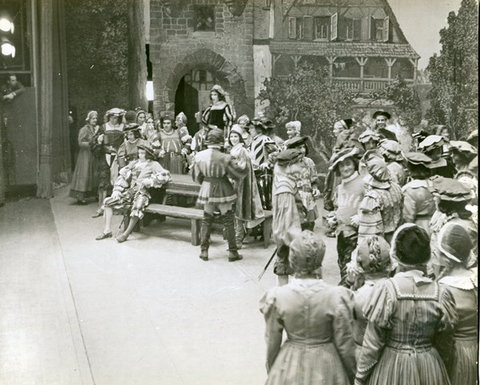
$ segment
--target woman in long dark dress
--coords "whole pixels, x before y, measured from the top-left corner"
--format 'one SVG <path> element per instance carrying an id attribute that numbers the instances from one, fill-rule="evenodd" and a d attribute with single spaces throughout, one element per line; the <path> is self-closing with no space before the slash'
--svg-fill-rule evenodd
<path id="1" fill-rule="evenodd" d="M 287 285 L 273 288 L 265 294 L 260 303 L 260 310 L 264 314 L 266 325 L 267 359 L 266 363 L 268 374 L 267 385 L 289 385 L 293 384 L 310 385 L 328 384 L 343 385 L 350 385 L 355 371 L 355 350 L 352 335 L 352 293 L 346 288 L 327 284 L 321 278 L 321 267 L 325 251 L 325 242 L 311 231 L 305 230 L 294 239 L 291 245 L 289 257 L 290 263 L 295 273 L 295 279 Z M 281 345 L 284 328 L 289 338 Z"/>
<path id="2" fill-rule="evenodd" d="M 70 193 L 70 197 L 75 198 L 81 204 L 86 204 L 85 198 L 89 195 L 94 195 L 98 187 L 98 176 L 95 169 L 93 154 L 90 148 L 90 142 L 95 135 L 99 131 L 99 126 L 97 125 L 98 115 L 97 111 L 90 111 L 87 116 L 86 120 L 87 124 L 80 129 L 78 137 L 78 144 L 80 148 L 77 161 L 72 180 Z"/>
<path id="3" fill-rule="evenodd" d="M 430 240 L 426 230 L 414 224 L 404 224 L 393 235 L 391 255 L 398 264 L 397 271 L 394 277 L 377 283 L 374 287 L 369 300 L 363 308 L 363 314 L 369 320 L 357 366 L 355 385 L 365 384 L 374 385 L 451 385 L 444 362 L 448 360 L 452 350 L 454 325 L 457 319 L 454 297 L 449 289 L 426 277 L 426 264 L 430 258 Z"/>

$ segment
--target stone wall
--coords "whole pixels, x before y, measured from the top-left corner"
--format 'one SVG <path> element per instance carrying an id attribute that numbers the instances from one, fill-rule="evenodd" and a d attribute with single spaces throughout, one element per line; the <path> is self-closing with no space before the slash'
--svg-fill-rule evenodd
<path id="1" fill-rule="evenodd" d="M 193 69 L 201 69 L 208 70 L 234 99 L 237 116 L 245 113 L 252 116 L 254 106 L 253 45 L 253 9 L 252 0 L 244 0 L 245 7 L 239 16 L 233 15 L 231 11 L 238 13 L 238 6 L 235 11 L 225 0 L 177 0 L 173 1 L 159 0 L 150 0 L 150 55 L 153 66 L 153 78 L 155 94 L 154 113 L 158 115 L 174 111 L 175 94 L 179 83 L 183 76 Z M 195 31 L 195 10 L 198 5 L 214 6 L 215 31 Z M 239 4 L 238 0 L 233 4 Z"/>

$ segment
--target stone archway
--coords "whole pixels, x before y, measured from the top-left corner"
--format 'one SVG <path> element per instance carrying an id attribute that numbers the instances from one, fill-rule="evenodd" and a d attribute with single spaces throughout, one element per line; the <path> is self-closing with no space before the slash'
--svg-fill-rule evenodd
<path id="1" fill-rule="evenodd" d="M 235 101 L 234 106 L 237 116 L 244 114 L 253 115 L 253 101 L 249 103 L 246 95 L 245 82 L 235 66 L 233 65 L 222 56 L 208 49 L 201 49 L 184 57 L 173 69 L 164 84 L 163 100 L 160 100 L 160 106 L 161 112 L 166 112 L 173 113 L 175 109 L 175 95 L 178 87 L 181 80 L 186 74 L 195 69 L 204 70 L 208 71 L 214 75 L 218 82 L 232 98 Z"/>

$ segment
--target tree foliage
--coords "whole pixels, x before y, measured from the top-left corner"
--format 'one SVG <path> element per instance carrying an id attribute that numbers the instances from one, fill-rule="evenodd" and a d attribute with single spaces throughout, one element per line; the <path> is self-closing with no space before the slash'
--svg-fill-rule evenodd
<path id="1" fill-rule="evenodd" d="M 431 107 L 427 113 L 427 117 L 431 123 L 445 125 L 449 128 L 453 138 L 459 139 L 464 138 L 477 127 L 478 117 L 478 35 L 478 7 L 475 0 L 463 0 L 458 13 L 452 12 L 448 15 L 448 26 L 440 31 L 440 42 L 442 46 L 440 54 L 434 54 L 430 59 L 427 69 L 430 73 L 430 79 L 432 86 L 429 96 L 431 100 Z"/>
<path id="2" fill-rule="evenodd" d="M 422 115 L 420 98 L 414 87 L 408 85 L 402 77 L 398 76 L 394 81 L 387 85 L 385 89 L 374 93 L 372 96 L 373 102 L 377 102 L 383 100 L 387 100 L 393 102 L 392 107 L 395 113 L 404 123 L 407 127 L 411 128 L 417 126 L 421 121 Z"/>
<path id="3" fill-rule="evenodd" d="M 69 91 L 70 104 L 76 107 L 81 122 L 89 110 L 95 109 L 101 114 L 113 107 L 126 107 L 128 102 L 128 90 L 127 67 L 128 52 L 127 39 L 127 0 L 65 0 L 65 12 L 66 18 Z"/>
<path id="4" fill-rule="evenodd" d="M 317 150 L 326 162 L 330 158 L 335 141 L 332 128 L 335 122 L 346 117 L 352 116 L 355 94 L 334 83 L 329 76 L 328 67 L 314 67 L 308 64 L 299 65 L 296 71 L 285 78 L 273 77 L 264 81 L 264 87 L 257 98 L 262 101 L 270 101 L 266 113 L 273 119 L 278 127 L 284 127 L 288 121 L 299 120 L 302 124 L 302 135 L 310 136 Z"/>

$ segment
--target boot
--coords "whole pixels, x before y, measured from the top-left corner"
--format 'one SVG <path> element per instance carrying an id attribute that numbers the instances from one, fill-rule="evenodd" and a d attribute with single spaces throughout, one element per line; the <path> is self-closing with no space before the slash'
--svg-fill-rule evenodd
<path id="1" fill-rule="evenodd" d="M 208 261 L 208 250 L 206 249 L 202 250 L 201 249 L 200 258 L 204 261 Z"/>
<path id="2" fill-rule="evenodd" d="M 210 240 L 210 236 L 214 218 L 213 216 L 205 212 L 202 221 L 200 235 L 200 239 L 201 251 L 200 258 L 205 261 L 209 260 L 208 259 L 208 251 Z"/>
<path id="3" fill-rule="evenodd" d="M 235 220 L 233 211 L 229 210 L 222 216 L 222 220 L 224 227 L 225 234 L 228 242 L 229 261 L 233 261 L 238 260 L 243 258 L 238 254 L 238 250 L 235 238 L 235 226 L 234 222 Z"/>
<path id="4" fill-rule="evenodd" d="M 237 250 L 242 248 L 243 241 L 245 237 L 245 230 L 243 221 L 237 218 L 235 218 L 235 237 L 237 246 Z"/>

